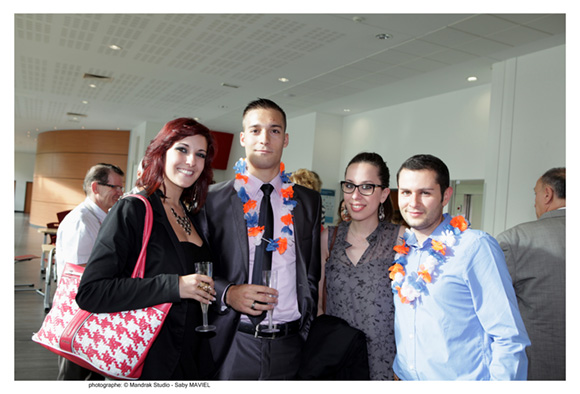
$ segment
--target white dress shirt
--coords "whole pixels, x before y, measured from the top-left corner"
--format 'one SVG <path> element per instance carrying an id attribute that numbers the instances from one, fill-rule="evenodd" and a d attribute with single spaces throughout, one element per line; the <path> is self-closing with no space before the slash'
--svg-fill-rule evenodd
<path id="1" fill-rule="evenodd" d="M 91 200 L 88 196 L 84 201 L 72 210 L 59 225 L 57 232 L 56 251 L 57 275 L 60 277 L 66 263 L 70 263 L 79 265 L 87 263 L 97 236 L 98 232 L 105 217 L 106 213 Z"/>

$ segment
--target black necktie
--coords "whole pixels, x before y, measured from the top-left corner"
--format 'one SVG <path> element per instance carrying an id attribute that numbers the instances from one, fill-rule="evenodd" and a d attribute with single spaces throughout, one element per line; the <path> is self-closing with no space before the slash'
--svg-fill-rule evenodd
<path id="1" fill-rule="evenodd" d="M 265 183 L 260 187 L 264 194 L 260 206 L 259 221 L 258 226 L 264 226 L 264 231 L 260 245 L 256 247 L 255 252 L 252 279 L 252 283 L 255 284 L 262 285 L 262 270 L 271 270 L 272 256 L 272 251 L 265 251 L 268 244 L 267 239 L 269 240 L 273 238 L 273 212 L 270 200 L 270 196 L 274 188 L 271 184 Z M 256 325 L 265 318 L 265 311 L 263 314 L 255 317 L 250 315 L 250 318 L 253 322 Z"/>

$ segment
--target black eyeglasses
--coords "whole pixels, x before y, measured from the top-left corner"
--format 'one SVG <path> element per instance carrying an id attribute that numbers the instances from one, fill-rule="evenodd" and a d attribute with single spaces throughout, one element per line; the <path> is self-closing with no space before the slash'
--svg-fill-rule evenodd
<path id="1" fill-rule="evenodd" d="M 113 185 L 105 183 L 98 182 L 99 185 L 106 186 L 116 190 L 117 191 L 124 192 L 124 188 L 121 186 Z"/>
<path id="2" fill-rule="evenodd" d="M 344 193 L 348 194 L 352 194 L 358 188 L 360 195 L 371 196 L 374 192 L 376 187 L 383 188 L 385 186 L 374 184 L 365 184 L 357 185 L 350 182 L 345 181 L 341 181 L 341 188 Z"/>

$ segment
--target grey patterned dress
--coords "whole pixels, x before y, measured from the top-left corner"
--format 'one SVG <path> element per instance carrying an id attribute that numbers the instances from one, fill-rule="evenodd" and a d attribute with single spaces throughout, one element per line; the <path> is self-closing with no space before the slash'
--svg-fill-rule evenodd
<path id="1" fill-rule="evenodd" d="M 370 376 L 371 380 L 393 380 L 392 366 L 396 352 L 394 332 L 394 319 L 395 313 L 388 269 L 393 261 L 395 253 L 392 248 L 396 243 L 399 226 L 381 221 L 372 234 L 367 237 L 369 246 L 360 259 L 356 266 L 352 264 L 346 253 L 346 249 L 351 246 L 346 240 L 350 222 L 343 222 L 338 227 L 338 231 L 334 245 L 325 267 L 327 299 L 326 304 L 326 313 L 343 319 L 366 334 L 369 357 Z M 330 248 L 334 227 L 329 227 L 328 242 Z"/>

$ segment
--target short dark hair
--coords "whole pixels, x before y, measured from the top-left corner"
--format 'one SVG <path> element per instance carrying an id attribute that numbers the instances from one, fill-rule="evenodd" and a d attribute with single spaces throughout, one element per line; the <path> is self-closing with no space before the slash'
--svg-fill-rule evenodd
<path id="1" fill-rule="evenodd" d="M 411 157 L 403 163 L 397 173 L 397 182 L 398 184 L 400 172 L 404 169 L 415 171 L 424 170 L 433 170 L 436 174 L 436 181 L 440 186 L 442 199 L 445 192 L 450 186 L 450 177 L 448 168 L 444 162 L 435 156 L 428 154 L 419 154 Z"/>
<path id="2" fill-rule="evenodd" d="M 371 164 L 377 168 L 380 181 L 383 188 L 388 188 L 389 186 L 390 174 L 389 169 L 386 163 L 383 159 L 382 156 L 377 153 L 371 152 L 361 152 L 352 158 L 348 164 L 347 169 L 350 165 L 361 162 Z M 394 211 L 390 196 L 382 203 L 385 215 L 385 220 L 390 221 L 392 218 Z"/>
<path id="3" fill-rule="evenodd" d="M 92 188 L 91 187 L 92 182 L 103 183 L 108 183 L 108 180 L 110 172 L 114 172 L 123 177 L 125 173 L 117 166 L 112 164 L 106 163 L 98 163 L 90 168 L 87 172 L 84 179 L 83 185 L 83 189 L 86 195 L 88 195 L 88 191 Z"/>
<path id="4" fill-rule="evenodd" d="M 286 119 L 286 115 L 282 108 L 277 104 L 271 100 L 263 98 L 259 98 L 251 102 L 247 105 L 243 112 L 243 119 L 249 111 L 256 109 L 273 109 L 278 111 L 282 114 L 284 125 L 284 131 L 286 131 L 287 123 Z"/>
<path id="5" fill-rule="evenodd" d="M 543 184 L 550 186 L 554 190 L 557 197 L 561 199 L 566 199 L 566 167 L 559 167 L 557 168 L 553 168 L 544 173 L 540 178 Z"/>

